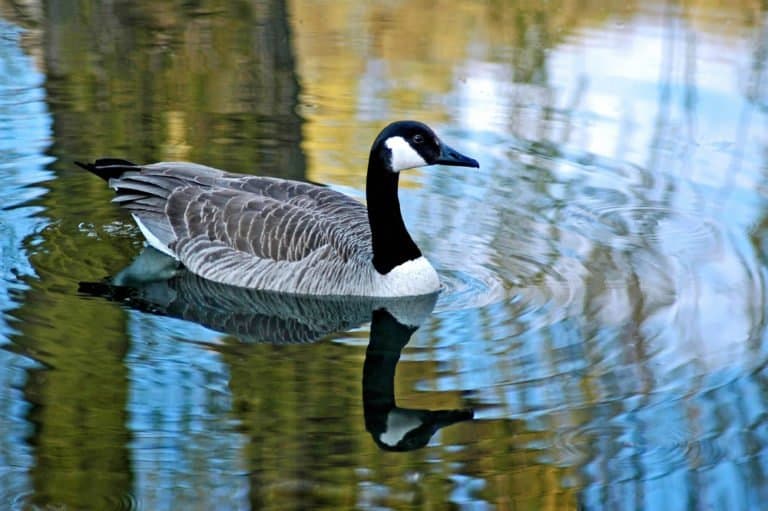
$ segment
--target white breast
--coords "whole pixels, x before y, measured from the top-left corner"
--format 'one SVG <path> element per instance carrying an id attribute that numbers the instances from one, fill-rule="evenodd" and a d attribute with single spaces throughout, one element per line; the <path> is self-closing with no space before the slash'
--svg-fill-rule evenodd
<path id="1" fill-rule="evenodd" d="M 438 274 L 426 258 L 422 256 L 416 259 L 408 261 L 395 267 L 387 274 L 379 277 L 377 285 L 379 291 L 376 296 L 415 296 L 433 293 L 439 291 L 440 285 Z"/>

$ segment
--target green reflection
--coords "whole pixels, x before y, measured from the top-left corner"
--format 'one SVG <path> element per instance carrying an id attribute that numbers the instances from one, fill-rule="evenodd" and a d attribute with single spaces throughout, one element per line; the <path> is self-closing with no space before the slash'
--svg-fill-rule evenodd
<path id="1" fill-rule="evenodd" d="M 51 224 L 27 244 L 38 279 L 30 280 L 30 289 L 19 297 L 22 306 L 15 312 L 19 332 L 14 339 L 15 349 L 42 362 L 43 368 L 31 373 L 25 388 L 26 399 L 34 405 L 28 419 L 36 426 L 31 441 L 36 461 L 32 475 L 34 491 L 29 504 L 70 509 L 111 509 L 133 492 L 126 407 L 129 384 L 124 358 L 129 346 L 125 313 L 118 307 L 77 295 L 78 280 L 97 280 L 126 264 L 142 243 L 136 230 L 110 202 L 110 194 L 99 181 L 71 166 L 73 159 L 115 154 L 143 161 L 178 159 L 196 160 L 238 171 L 301 178 L 304 174 L 304 159 L 299 145 L 301 120 L 294 112 L 298 90 L 283 2 L 219 2 L 191 3 L 119 2 L 113 3 L 52 1 L 23 20 L 40 36 L 40 48 L 33 48 L 45 69 L 47 99 L 53 120 L 55 168 L 59 178 L 46 184 L 49 193 L 37 201 Z"/>
<path id="2" fill-rule="evenodd" d="M 478 115 L 478 129 L 497 163 L 492 188 L 476 191 L 479 181 L 460 183 L 499 211 L 492 225 L 473 222 L 474 243 L 490 249 L 489 263 L 510 288 L 525 287 L 522 300 L 477 311 L 477 345 L 514 340 L 483 368 L 499 372 L 497 400 L 504 414 L 557 404 L 562 409 L 543 418 L 481 420 L 468 427 L 446 428 L 439 446 L 405 454 L 380 453 L 366 433 L 359 401 L 363 351 L 326 342 L 312 346 L 248 346 L 229 342 L 221 352 L 230 369 L 236 415 L 246 436 L 252 508 L 340 508 L 356 506 L 369 484 L 387 489 L 370 503 L 397 508 L 447 508 L 457 472 L 485 483 L 470 495 L 503 509 L 575 509 L 582 487 L 591 486 L 604 506 L 627 504 L 609 479 L 636 469 L 644 452 L 610 429 L 582 432 L 573 460 L 556 458 L 570 447 L 558 434 L 621 414 L 626 395 L 664 393 L 650 337 L 671 326 L 687 332 L 699 316 L 662 318 L 648 330 L 639 327 L 680 299 L 667 285 L 676 274 L 653 242 L 630 238 L 625 226 L 664 225 L 665 215 L 642 207 L 632 215 L 603 218 L 603 230 L 580 206 L 662 205 L 713 205 L 724 196 L 680 198 L 680 175 L 703 163 L 679 162 L 669 153 L 681 143 L 670 89 L 676 46 L 665 47 L 683 28 L 726 61 L 741 52 L 746 27 L 755 31 L 767 8 L 748 2 L 638 3 L 574 1 L 361 3 L 357 2 L 231 2 L 220 1 L 0 2 L 26 14 L 31 52 L 41 59 L 54 123 L 57 178 L 39 203 L 52 223 L 29 248 L 38 278 L 19 300 L 16 348 L 46 365 L 31 375 L 25 390 L 35 428 L 34 504 L 98 509 L 133 490 L 125 406 L 129 384 L 123 360 L 128 344 L 124 312 L 113 305 L 76 296 L 78 280 L 95 281 L 127 264 L 142 242 L 125 215 L 109 204 L 112 193 L 70 161 L 110 155 L 144 161 L 185 158 L 240 172 L 304 178 L 306 149 L 312 180 L 360 186 L 367 143 L 386 119 L 409 116 L 451 122 L 459 115 Z M 553 83 L 551 55 L 576 41 L 585 61 L 595 62 L 590 45 L 608 47 L 634 40 L 621 24 L 636 20 L 637 47 L 660 40 L 651 50 L 669 56 L 665 73 L 633 75 L 630 86 L 659 88 L 659 96 L 639 105 L 618 122 L 599 108 L 612 101 L 589 87 L 601 70 L 562 94 L 563 83 Z M 429 354 L 426 361 L 402 361 L 397 370 L 398 399 L 411 408 L 456 407 L 474 403 L 456 390 L 428 394 L 417 389 L 450 373 Z M 756 303 L 750 343 L 760 345 L 763 329 L 762 282 L 749 288 L 720 271 L 733 293 L 705 305 L 704 317 L 729 304 Z M 455 88 L 473 78 L 471 62 L 492 69 L 487 82 L 504 87 L 482 91 L 491 106 L 506 100 L 493 120 L 475 104 L 463 105 Z M 685 141 L 715 145 L 720 139 L 700 137 L 707 118 L 701 87 L 688 82 L 686 120 Z M 563 331 L 541 327 L 560 322 L 571 313 L 573 345 L 584 348 L 587 370 L 573 372 L 562 347 Z M 682 375 L 693 423 L 711 433 L 701 416 L 714 400 Z M 650 508 L 644 487 L 668 485 L 664 477 L 649 481 L 631 472 L 634 507 Z M 685 47 L 686 79 L 696 78 L 711 54 L 696 54 L 694 44 Z M 466 205 L 445 199 L 439 239 L 450 236 L 450 220 Z M 757 47 L 748 92 L 758 102 L 764 73 Z M 445 313 L 419 333 L 436 345 L 451 313 Z M 658 109 L 656 131 L 645 142 L 642 111 Z M 587 144 L 621 139 L 611 161 Z M 545 362 L 519 357 L 516 350 L 536 341 Z M 716 480 L 694 474 L 689 491 L 703 494 Z M 573 263 L 563 252 L 583 263 L 588 276 L 556 263 Z M 533 315 L 525 308 L 539 298 L 551 308 Z M 560 277 L 574 275 L 579 296 L 554 293 L 575 284 Z M 760 465 L 738 480 L 762 482 Z M 765 181 L 742 167 L 732 178 Z M 526 139 L 524 166 L 511 154 Z M 519 385 L 544 365 L 545 379 Z M 729 252 L 719 241 L 698 254 Z M 612 463 L 629 450 L 637 458 L 625 465 Z M 715 434 L 740 425 L 726 417 Z M 447 174 L 437 189 L 459 188 Z M 648 396 L 625 404 L 646 409 Z M 637 61 L 618 71 L 626 75 L 645 62 Z M 488 126 L 504 131 L 505 138 L 484 131 Z M 662 263 L 650 268 L 631 256 Z M 543 387 L 550 391 L 546 400 L 532 392 Z M 558 173 L 576 173 L 570 186 Z M 565 377 L 555 372 L 559 362 L 570 371 Z M 616 239 L 633 241 L 625 248 L 611 244 Z M 757 434 L 750 456 L 762 450 Z M 737 89 L 725 89 L 723 97 L 739 96 Z M 538 320 L 539 334 L 525 336 Z M 728 202 L 731 209 L 754 198 Z M 745 136 L 736 144 L 758 145 Z M 764 246 L 758 228 L 753 243 Z M 615 401 L 602 412 L 606 395 Z M 642 161 L 637 169 L 623 161 Z M 697 283 L 715 280 L 707 273 Z"/>
<path id="3" fill-rule="evenodd" d="M 54 1 L 47 4 L 44 33 L 48 88 L 56 115 L 55 138 L 66 155 L 78 154 L 91 159 L 108 155 L 125 157 L 140 162 L 167 160 L 192 160 L 235 171 L 299 178 L 304 175 L 304 161 L 299 146 L 301 121 L 294 111 L 298 89 L 283 1 L 253 3 L 214 1 L 191 4 L 187 2 L 122 2 L 110 3 Z"/>

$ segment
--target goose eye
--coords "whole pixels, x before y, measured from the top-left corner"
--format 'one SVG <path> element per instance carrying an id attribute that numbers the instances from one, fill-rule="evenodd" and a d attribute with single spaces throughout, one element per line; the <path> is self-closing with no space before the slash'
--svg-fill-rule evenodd
<path id="1" fill-rule="evenodd" d="M 413 143 L 418 144 L 420 144 L 424 142 L 424 137 L 420 134 L 415 134 L 412 139 Z"/>

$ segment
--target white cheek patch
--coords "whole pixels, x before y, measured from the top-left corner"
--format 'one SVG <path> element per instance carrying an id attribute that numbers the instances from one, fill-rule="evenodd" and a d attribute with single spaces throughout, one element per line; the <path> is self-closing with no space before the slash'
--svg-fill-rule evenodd
<path id="1" fill-rule="evenodd" d="M 388 138 L 385 142 L 386 147 L 391 151 L 391 163 L 392 171 L 397 172 L 407 169 L 418 167 L 426 166 L 427 162 L 416 152 L 406 140 L 399 136 Z"/>

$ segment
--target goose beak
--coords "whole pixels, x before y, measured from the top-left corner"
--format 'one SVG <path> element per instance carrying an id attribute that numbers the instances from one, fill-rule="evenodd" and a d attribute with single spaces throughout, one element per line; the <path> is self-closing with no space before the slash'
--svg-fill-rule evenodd
<path id="1" fill-rule="evenodd" d="M 479 163 L 474 159 L 464 155 L 447 145 L 448 144 L 441 143 L 441 151 L 435 163 L 450 166 L 458 166 L 479 168 Z"/>

